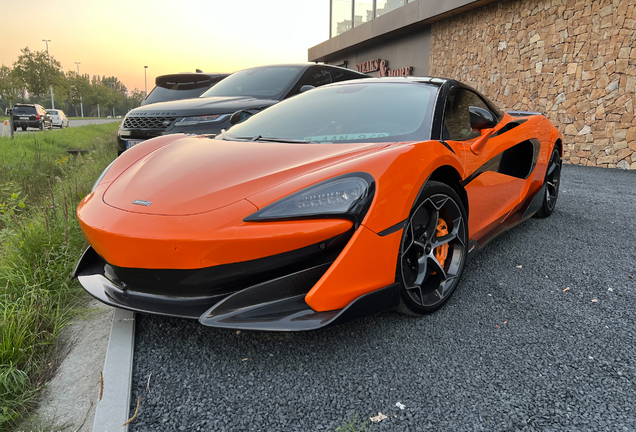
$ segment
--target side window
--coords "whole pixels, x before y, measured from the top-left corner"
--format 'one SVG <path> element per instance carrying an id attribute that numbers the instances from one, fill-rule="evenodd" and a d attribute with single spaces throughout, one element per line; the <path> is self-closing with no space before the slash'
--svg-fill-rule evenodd
<path id="1" fill-rule="evenodd" d="M 337 82 L 355 79 L 359 79 L 363 77 L 355 73 L 337 69 L 332 69 L 331 74 L 333 82 Z"/>
<path id="2" fill-rule="evenodd" d="M 311 85 L 317 87 L 327 84 L 332 83 L 331 72 L 326 68 L 317 67 L 313 68 L 310 68 L 305 75 L 298 84 L 299 89 L 305 85 Z"/>
<path id="3" fill-rule="evenodd" d="M 452 90 L 447 100 L 445 108 L 443 137 L 446 139 L 461 141 L 475 138 L 481 135 L 478 131 L 474 131 L 471 127 L 470 121 L 469 106 L 475 106 L 491 111 L 481 98 L 474 93 L 465 89 L 457 88 Z"/>

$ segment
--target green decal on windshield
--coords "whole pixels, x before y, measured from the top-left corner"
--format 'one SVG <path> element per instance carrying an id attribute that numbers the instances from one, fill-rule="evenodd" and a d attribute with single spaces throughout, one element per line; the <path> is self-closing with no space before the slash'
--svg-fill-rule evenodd
<path id="1" fill-rule="evenodd" d="M 305 137 L 304 139 L 308 141 L 315 142 L 329 142 L 351 140 L 361 140 L 385 137 L 389 136 L 389 133 L 359 133 L 355 134 L 338 134 L 334 135 L 314 136 Z"/>

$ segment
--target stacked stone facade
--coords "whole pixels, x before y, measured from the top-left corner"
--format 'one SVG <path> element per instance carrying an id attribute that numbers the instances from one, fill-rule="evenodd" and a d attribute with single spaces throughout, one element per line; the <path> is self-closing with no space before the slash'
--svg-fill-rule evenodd
<path id="1" fill-rule="evenodd" d="M 473 86 L 507 110 L 526 110 L 543 112 L 564 135 L 564 161 L 576 164 L 636 170 L 636 4 L 631 0 L 506 0 L 433 24 L 430 57 L 430 75 L 457 79 Z"/>

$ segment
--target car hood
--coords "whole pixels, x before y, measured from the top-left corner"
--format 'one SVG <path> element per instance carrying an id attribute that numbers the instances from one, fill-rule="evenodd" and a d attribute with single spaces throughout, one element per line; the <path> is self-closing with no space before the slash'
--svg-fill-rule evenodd
<path id="1" fill-rule="evenodd" d="M 211 139 L 199 136 L 181 138 L 148 154 L 131 165 L 110 184 L 104 195 L 104 202 L 109 205 L 130 212 L 160 215 L 193 215 L 219 209 L 302 175 L 350 158 L 376 151 L 386 147 L 387 143 L 365 144 L 302 144 L 259 142 L 236 142 Z M 141 200 L 151 205 L 132 204 L 137 200 Z"/>
<path id="2" fill-rule="evenodd" d="M 265 99 L 261 99 L 250 97 L 240 97 L 213 97 L 186 99 L 151 104 L 136 108 L 128 113 L 129 116 L 166 117 L 175 116 L 179 117 L 184 116 L 218 114 L 229 114 L 242 109 L 262 109 L 273 105 L 279 102 L 278 100 Z"/>

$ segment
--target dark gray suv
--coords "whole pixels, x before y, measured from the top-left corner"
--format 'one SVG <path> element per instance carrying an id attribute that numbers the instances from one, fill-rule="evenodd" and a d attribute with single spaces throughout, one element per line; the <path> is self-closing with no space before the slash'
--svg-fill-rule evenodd
<path id="1" fill-rule="evenodd" d="M 135 145 L 148 139 L 163 135 L 180 133 L 191 134 L 216 134 L 231 127 L 230 117 L 235 111 L 245 110 L 255 113 L 311 88 L 346 80 L 368 78 L 367 75 L 345 68 L 323 64 L 289 64 L 257 67 L 238 71 L 221 81 L 197 98 L 155 103 L 132 110 L 127 114 L 117 133 L 118 154 Z"/>
<path id="2" fill-rule="evenodd" d="M 13 108 L 12 112 L 13 120 L 13 124 L 14 132 L 20 126 L 24 132 L 28 127 L 40 129 L 40 130 L 47 129 L 52 129 L 52 118 L 40 104 L 16 104 Z"/>

